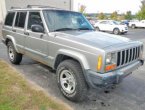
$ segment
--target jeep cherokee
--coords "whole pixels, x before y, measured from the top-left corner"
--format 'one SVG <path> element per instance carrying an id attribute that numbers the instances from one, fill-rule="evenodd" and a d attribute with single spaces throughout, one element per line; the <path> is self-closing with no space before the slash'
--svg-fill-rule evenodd
<path id="1" fill-rule="evenodd" d="M 2 31 L 2 40 L 7 47 L 9 60 L 14 64 L 20 64 L 23 55 L 26 55 L 56 70 L 58 86 L 62 94 L 68 99 L 72 101 L 82 101 L 85 97 L 89 88 L 105 87 L 106 86 L 120 83 L 124 77 L 125 77 L 141 66 L 142 66 L 144 62 L 143 57 L 143 43 L 138 41 L 132 41 L 129 39 L 115 35 L 99 32 L 95 31 L 94 29 L 84 16 L 78 12 L 68 11 L 60 9 L 47 7 L 29 7 L 24 9 L 13 8 L 8 11 Z"/>

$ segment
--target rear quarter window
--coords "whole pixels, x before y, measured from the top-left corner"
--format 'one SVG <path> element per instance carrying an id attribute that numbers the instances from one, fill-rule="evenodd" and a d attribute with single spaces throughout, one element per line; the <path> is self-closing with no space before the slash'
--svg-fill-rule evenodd
<path id="1" fill-rule="evenodd" d="M 5 20 L 5 25 L 12 26 L 15 14 L 15 12 L 8 12 L 8 13 Z"/>
<path id="2" fill-rule="evenodd" d="M 15 23 L 15 27 L 25 28 L 24 27 L 25 25 L 25 21 L 27 12 L 17 12 Z"/>

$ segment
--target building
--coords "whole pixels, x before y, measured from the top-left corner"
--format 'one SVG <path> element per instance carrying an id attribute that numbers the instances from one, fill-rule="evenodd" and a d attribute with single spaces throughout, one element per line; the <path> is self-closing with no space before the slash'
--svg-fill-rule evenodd
<path id="1" fill-rule="evenodd" d="M 5 6 L 5 0 L 0 0 L 0 24 L 2 22 L 6 14 L 6 6 L 5 8 L 6 4 Z"/>
<path id="2" fill-rule="evenodd" d="M 144 6 L 145 4 L 145 0 L 143 0 L 142 3 Z"/>
<path id="3" fill-rule="evenodd" d="M 54 7 L 68 10 L 73 10 L 73 0 L 0 0 L 0 22 L 3 22 L 5 16 L 7 11 L 8 10 L 12 7 L 19 7 L 23 8 L 28 6 L 26 5 L 41 5 Z"/>

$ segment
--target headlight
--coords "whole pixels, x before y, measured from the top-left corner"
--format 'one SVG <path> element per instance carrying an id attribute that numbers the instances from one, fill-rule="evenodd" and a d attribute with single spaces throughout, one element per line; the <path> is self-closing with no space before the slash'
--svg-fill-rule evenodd
<path id="1" fill-rule="evenodd" d="M 114 53 L 109 53 L 108 55 L 107 53 L 106 60 L 106 65 L 113 64 L 115 63 L 116 65 L 116 54 Z"/>
<path id="2" fill-rule="evenodd" d="M 142 44 L 140 51 L 140 58 L 143 58 L 143 46 Z"/>
<path id="3" fill-rule="evenodd" d="M 116 58 L 116 54 L 114 53 L 108 53 L 106 56 L 106 64 L 105 69 L 106 73 L 108 71 L 114 70 L 116 67 L 116 61 L 117 63 Z"/>

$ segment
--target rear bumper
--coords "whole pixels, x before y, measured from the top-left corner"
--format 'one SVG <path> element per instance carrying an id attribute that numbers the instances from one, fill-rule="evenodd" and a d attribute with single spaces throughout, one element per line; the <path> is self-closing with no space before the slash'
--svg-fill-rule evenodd
<path id="1" fill-rule="evenodd" d="M 137 69 L 144 64 L 144 60 L 139 60 L 141 61 L 138 61 L 125 67 L 121 68 L 121 69 L 106 73 L 102 74 L 94 72 L 90 70 L 86 71 L 86 75 L 87 81 L 90 87 L 95 88 L 99 86 L 103 87 L 108 86 L 113 84 L 117 84 L 121 82 L 124 78 L 130 74 L 135 70 Z"/>

